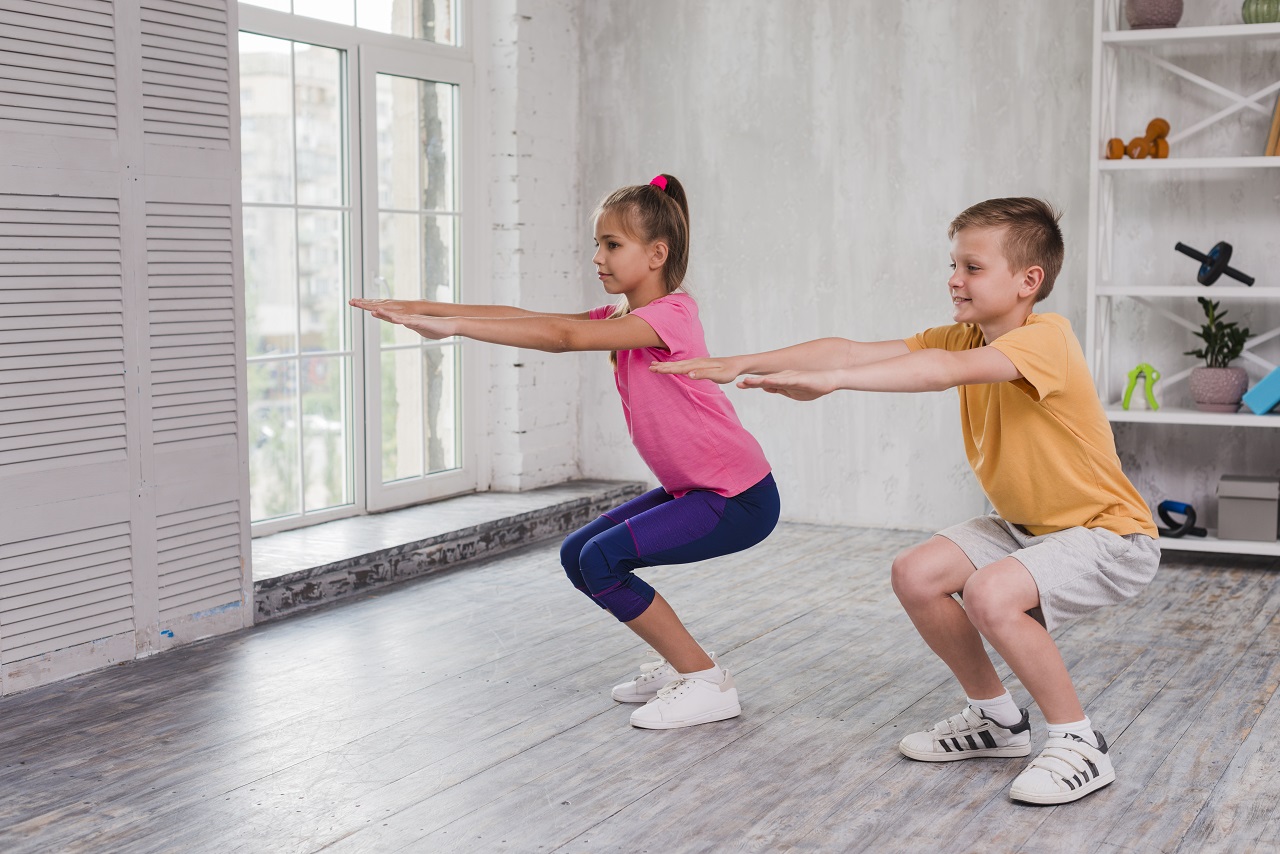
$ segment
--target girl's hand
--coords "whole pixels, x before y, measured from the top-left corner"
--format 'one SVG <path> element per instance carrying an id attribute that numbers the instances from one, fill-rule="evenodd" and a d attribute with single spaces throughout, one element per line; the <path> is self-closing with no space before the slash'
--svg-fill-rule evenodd
<path id="1" fill-rule="evenodd" d="M 736 385 L 741 388 L 760 388 L 771 393 L 780 394 L 799 401 L 810 401 L 826 395 L 839 388 L 831 371 L 784 371 L 775 374 L 746 377 Z"/>
<path id="2" fill-rule="evenodd" d="M 352 307 L 372 312 L 380 310 L 401 314 L 414 314 L 421 304 L 417 301 L 386 299 L 374 299 L 353 298 L 348 301 Z"/>
<path id="3" fill-rule="evenodd" d="M 372 317 L 400 325 L 417 332 L 426 339 L 438 340 L 457 335 L 457 318 L 443 318 L 392 311 L 379 307 L 371 310 Z"/>
<path id="4" fill-rule="evenodd" d="M 692 379 L 707 379 L 719 384 L 726 384 L 734 381 L 741 373 L 730 360 L 714 358 L 699 358 L 695 359 L 666 362 L 653 362 L 650 366 L 651 372 L 662 374 L 674 374 L 685 375 Z"/>

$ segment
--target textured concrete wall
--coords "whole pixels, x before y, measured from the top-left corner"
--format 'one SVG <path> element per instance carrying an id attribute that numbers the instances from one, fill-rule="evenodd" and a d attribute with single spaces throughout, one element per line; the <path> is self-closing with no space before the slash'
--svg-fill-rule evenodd
<path id="1" fill-rule="evenodd" d="M 693 3 L 659 0 L 643 4 L 584 3 L 582 29 L 582 187 L 586 204 L 610 189 L 666 170 L 685 180 L 692 204 L 693 255 L 688 286 L 700 303 L 712 353 L 768 349 L 828 334 L 879 341 L 949 322 L 947 222 L 968 204 L 997 195 L 1040 195 L 1062 208 L 1069 249 L 1064 272 L 1045 309 L 1063 313 L 1083 332 L 1088 182 L 1092 4 L 973 3 L 715 0 Z M 758 435 L 777 471 L 785 518 L 895 527 L 937 527 L 982 511 L 984 503 L 963 456 L 955 394 L 900 395 L 842 393 L 809 405 L 732 389 L 731 396 L 745 424 Z M 645 478 L 645 469 L 629 446 L 608 370 L 590 364 L 583 378 L 581 445 L 584 475 Z M 600 302 L 592 282 L 585 301 Z"/>
<path id="2" fill-rule="evenodd" d="M 575 311 L 579 309 L 586 229 L 582 220 L 578 179 L 579 114 L 579 3 L 572 0 L 501 0 L 487 5 L 482 11 L 490 16 L 490 66 L 488 70 L 492 151 L 490 181 L 492 301 L 538 310 Z M 578 399 L 582 357 L 491 346 L 492 384 L 488 399 L 491 488 L 502 491 L 526 490 L 578 476 Z"/>

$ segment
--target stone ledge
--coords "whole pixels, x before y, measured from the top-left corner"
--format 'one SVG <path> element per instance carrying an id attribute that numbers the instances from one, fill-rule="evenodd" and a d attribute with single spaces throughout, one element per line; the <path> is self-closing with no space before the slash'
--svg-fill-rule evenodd
<path id="1" fill-rule="evenodd" d="M 646 491 L 640 482 L 574 481 L 525 493 L 479 493 L 383 514 L 340 520 L 300 531 L 285 532 L 254 541 L 254 573 L 255 623 L 263 623 L 392 584 L 424 576 L 570 532 L 594 519 L 602 512 Z M 270 564 L 297 545 L 314 553 L 329 543 L 334 551 L 351 551 L 350 542 L 353 533 L 365 540 L 361 553 L 345 555 L 313 565 L 280 570 Z M 440 528 L 439 519 L 451 517 L 457 527 L 406 542 L 402 531 L 427 516 L 434 516 L 437 524 L 423 524 L 422 529 Z M 368 532 L 375 526 L 382 531 L 401 533 L 379 547 L 368 550 Z M 465 525 L 465 521 L 478 517 L 488 517 Z"/>

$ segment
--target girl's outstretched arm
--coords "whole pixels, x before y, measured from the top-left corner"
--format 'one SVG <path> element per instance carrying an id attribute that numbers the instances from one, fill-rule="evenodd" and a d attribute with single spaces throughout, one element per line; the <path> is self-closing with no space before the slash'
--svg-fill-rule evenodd
<path id="1" fill-rule="evenodd" d="M 380 309 L 399 314 L 408 314 L 432 317 L 477 317 L 500 318 L 523 317 L 557 317 L 566 319 L 585 320 L 589 317 L 587 312 L 567 314 L 535 312 L 513 306 L 497 305 L 471 305 L 422 300 L 405 300 L 352 298 L 348 301 L 351 306 L 371 312 Z"/>
<path id="2" fill-rule="evenodd" d="M 656 373 L 684 374 L 694 379 L 708 379 L 722 384 L 731 382 L 742 374 L 771 374 L 788 370 L 815 371 L 837 369 L 876 362 L 906 354 L 910 351 L 901 339 L 877 342 L 861 342 L 840 338 L 824 338 L 768 352 L 730 357 L 697 359 L 655 363 L 649 368 Z"/>
<path id="3" fill-rule="evenodd" d="M 374 317 L 404 326 L 432 339 L 460 336 L 486 342 L 549 352 L 627 350 L 648 347 L 664 348 L 665 344 L 654 329 L 640 317 L 631 315 L 616 319 L 595 320 L 579 319 L 575 316 L 535 315 L 511 317 L 433 317 L 394 312 L 379 308 L 372 311 Z"/>
<path id="4" fill-rule="evenodd" d="M 815 371 L 785 371 L 770 375 L 746 377 L 737 384 L 742 388 L 759 388 L 799 400 L 812 400 L 839 389 L 896 392 L 940 391 L 957 386 L 985 384 L 1018 380 L 1023 375 L 1006 355 L 994 347 L 983 347 L 962 351 L 925 349 L 871 363 L 845 368 Z"/>

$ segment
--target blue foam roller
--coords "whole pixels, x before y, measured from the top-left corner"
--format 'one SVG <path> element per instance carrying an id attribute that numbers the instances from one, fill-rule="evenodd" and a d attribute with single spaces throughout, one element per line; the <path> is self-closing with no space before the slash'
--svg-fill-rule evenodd
<path id="1" fill-rule="evenodd" d="M 1243 395 L 1243 402 L 1256 414 L 1266 414 L 1280 402 L 1280 367 L 1271 372 Z"/>

